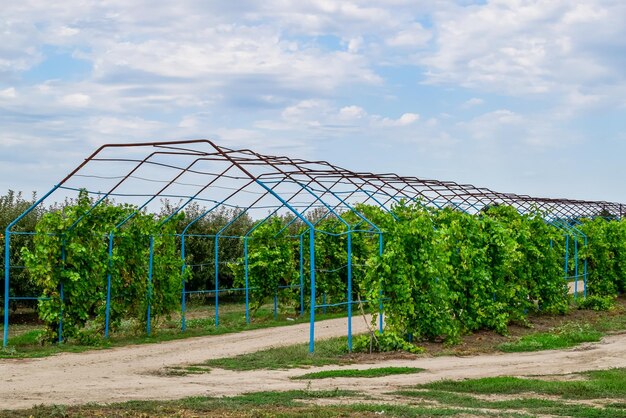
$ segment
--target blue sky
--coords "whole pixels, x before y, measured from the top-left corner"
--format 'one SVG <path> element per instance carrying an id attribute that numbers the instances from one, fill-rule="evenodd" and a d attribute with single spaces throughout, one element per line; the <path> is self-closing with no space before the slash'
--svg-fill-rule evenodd
<path id="1" fill-rule="evenodd" d="M 230 148 L 247 147 L 267 153 L 326 160 L 356 171 L 387 172 L 468 183 L 500 191 L 541 196 L 626 202 L 626 166 L 623 162 L 626 149 L 626 3 L 622 0 L 532 0 L 455 1 L 283 0 L 220 2 L 181 0 L 176 2 L 67 0 L 56 6 L 42 0 L 26 0 L 5 4 L 0 19 L 0 194 L 9 189 L 44 193 L 102 143 L 208 138 Z"/>

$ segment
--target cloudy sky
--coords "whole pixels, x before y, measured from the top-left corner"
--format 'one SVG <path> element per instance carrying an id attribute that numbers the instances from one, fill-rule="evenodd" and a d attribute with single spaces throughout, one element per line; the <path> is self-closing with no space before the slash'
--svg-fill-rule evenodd
<path id="1" fill-rule="evenodd" d="M 45 192 L 102 143 L 208 138 L 228 147 L 248 147 L 267 153 L 328 160 L 356 171 L 388 172 L 469 183 L 500 191 L 536 195 L 626 202 L 626 40 L 626 0 L 357 0 L 239 1 L 67 0 L 61 2 L 25 0 L 3 2 L 0 14 L 0 193 L 13 190 Z"/>

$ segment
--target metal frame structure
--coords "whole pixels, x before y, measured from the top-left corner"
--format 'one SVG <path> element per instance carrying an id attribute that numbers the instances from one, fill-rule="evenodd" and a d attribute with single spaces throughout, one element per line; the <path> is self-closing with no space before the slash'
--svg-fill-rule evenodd
<path id="1" fill-rule="evenodd" d="M 5 233 L 4 347 L 8 343 L 9 301 L 26 297 L 10 297 L 11 267 L 9 258 L 12 229 L 24 216 L 55 194 L 66 195 L 84 190 L 96 198 L 91 209 L 111 198 L 136 205 L 137 211 L 119 222 L 109 236 L 109 254 L 112 254 L 113 237 L 118 229 L 141 211 L 156 209 L 158 199 L 179 199 L 180 205 L 163 223 L 167 222 L 193 202 L 208 207 L 199 217 L 191 220 L 180 234 L 183 265 L 185 270 L 185 240 L 192 225 L 219 207 L 236 208 L 263 222 L 274 214 L 289 213 L 307 229 L 295 238 L 300 240 L 300 278 L 304 275 L 302 262 L 307 234 L 311 300 L 310 313 L 310 351 L 314 349 L 315 309 L 326 305 L 316 303 L 315 234 L 324 233 L 309 216 L 313 211 L 337 218 L 344 225 L 348 243 L 347 276 L 348 291 L 346 304 L 348 311 L 348 338 L 351 346 L 352 286 L 351 279 L 352 270 L 351 239 L 353 233 L 366 233 L 378 236 L 382 252 L 383 232 L 354 207 L 358 203 L 372 204 L 388 211 L 394 203 L 401 201 L 415 201 L 434 208 L 452 206 L 473 214 L 493 205 L 510 205 L 521 213 L 540 212 L 548 222 L 557 223 L 585 217 L 604 216 L 622 217 L 626 208 L 621 203 L 545 198 L 498 192 L 465 184 L 400 176 L 390 173 L 379 174 L 351 171 L 324 161 L 310 161 L 279 156 L 263 155 L 248 149 L 236 150 L 220 146 L 208 139 L 103 145 L 7 227 Z M 243 239 L 246 279 L 246 297 L 246 307 L 248 300 L 247 252 L 250 235 L 259 223 L 242 237 L 227 235 L 232 222 L 215 233 L 204 237 L 215 239 L 215 290 L 206 291 L 215 294 L 215 323 L 219 324 L 219 285 L 218 250 L 220 239 Z M 573 225 L 562 226 L 567 237 L 583 238 Z M 108 337 L 110 281 L 108 276 L 107 311 L 105 333 Z M 343 213 L 352 212 L 360 221 L 354 224 L 347 222 Z M 184 331 L 185 291 L 183 287 L 182 306 Z M 382 331 L 382 302 L 379 326 Z M 303 301 L 302 279 L 299 292 Z M 63 332 L 60 323 L 59 338 Z"/>

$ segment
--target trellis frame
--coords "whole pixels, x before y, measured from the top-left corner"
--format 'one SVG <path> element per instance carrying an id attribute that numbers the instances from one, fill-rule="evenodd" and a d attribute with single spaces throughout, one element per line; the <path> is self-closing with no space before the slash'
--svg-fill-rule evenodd
<path id="1" fill-rule="evenodd" d="M 57 192 L 67 193 L 86 189 L 91 195 L 98 196 L 91 210 L 109 198 L 120 200 L 134 200 L 138 210 L 116 225 L 116 229 L 131 221 L 134 215 L 148 208 L 157 198 L 180 199 L 182 204 L 162 223 L 167 222 L 193 202 L 208 203 L 214 205 L 199 217 L 189 222 L 181 234 L 183 263 L 185 258 L 185 235 L 191 225 L 221 206 L 241 209 L 243 214 L 260 209 L 270 209 L 271 213 L 288 212 L 308 228 L 299 237 L 304 247 L 304 238 L 308 230 L 311 287 L 310 326 L 310 351 L 314 349 L 315 309 L 321 305 L 315 303 L 315 233 L 320 232 L 307 216 L 312 210 L 321 209 L 325 216 L 334 215 L 345 224 L 349 243 L 353 227 L 343 219 L 342 213 L 353 212 L 369 226 L 369 231 L 379 235 L 382 249 L 383 232 L 354 207 L 355 203 L 370 203 L 389 211 L 392 204 L 401 200 L 418 201 L 425 205 L 439 207 L 452 206 L 473 214 L 493 205 L 511 205 L 521 213 L 540 212 L 550 222 L 604 215 L 621 218 L 626 208 L 621 203 L 533 197 L 499 192 L 460 183 L 399 176 L 391 173 L 379 174 L 351 171 L 324 161 L 312 161 L 260 154 L 248 149 L 236 150 L 220 146 L 208 139 L 102 145 L 48 192 L 5 228 L 4 346 L 8 344 L 9 300 L 30 297 L 10 297 L 10 251 L 12 228 L 29 213 Z M 219 269 L 217 254 L 220 236 L 230 225 L 215 233 L 216 323 L 218 316 L 218 284 Z M 158 173 L 171 170 L 171 175 L 156 179 L 140 177 L 140 173 L 156 168 Z M 139 180 L 164 186 L 147 192 L 135 184 Z M 97 166 L 118 168 L 128 166 L 127 172 L 103 174 Z M 104 190 L 93 190 L 94 180 L 108 181 L 110 185 Z M 348 292 L 348 334 L 351 338 L 351 292 Z M 351 247 L 348 243 L 348 288 L 351 288 Z M 112 252 L 114 230 L 109 236 L 109 255 Z M 182 182 L 187 177 L 202 181 L 194 183 Z M 250 230 L 242 238 L 246 249 Z M 252 199 L 244 198 L 250 193 L 258 197 Z M 108 312 L 105 333 L 108 337 Z M 233 187 L 219 184 L 224 182 L 232 183 Z M 380 326 L 382 331 L 382 306 Z M 184 292 L 182 302 L 184 308 Z"/>

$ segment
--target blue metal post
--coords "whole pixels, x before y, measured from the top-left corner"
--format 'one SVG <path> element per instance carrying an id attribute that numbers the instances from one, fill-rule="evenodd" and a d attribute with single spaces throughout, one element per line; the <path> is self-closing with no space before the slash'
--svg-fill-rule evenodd
<path id="1" fill-rule="evenodd" d="M 245 309 L 246 323 L 248 324 L 250 323 L 249 306 L 249 271 L 248 248 L 248 237 L 244 237 L 244 268 L 245 290 Z"/>
<path id="2" fill-rule="evenodd" d="M 383 294 L 382 287 L 379 293 L 380 302 L 379 300 L 379 331 L 382 335 L 383 331 L 383 325 L 384 327 L 383 320 Z M 379 235 L 379 255 L 382 256 L 383 252 L 383 236 L 381 232 Z"/>
<path id="3" fill-rule="evenodd" d="M 58 344 L 61 344 L 63 340 L 63 314 L 64 292 L 64 286 L 62 281 L 60 284 L 59 292 L 60 290 L 60 299 L 61 303 L 59 320 L 58 335 Z"/>
<path id="4" fill-rule="evenodd" d="M 565 277 L 569 282 L 569 265 L 568 267 L 569 261 L 569 235 L 566 235 L 566 239 L 565 258 L 564 270 L 565 272 Z"/>
<path id="5" fill-rule="evenodd" d="M 183 234 L 181 238 L 181 257 L 182 261 L 181 272 L 182 281 L 181 312 L 181 329 L 183 333 L 186 329 L 186 295 L 185 288 L 186 290 L 185 275 L 186 268 L 185 255 L 185 235 Z"/>
<path id="6" fill-rule="evenodd" d="M 63 340 L 63 328 L 64 294 L 64 286 L 63 281 L 61 281 L 59 290 L 60 294 L 60 313 L 59 317 L 58 338 L 58 343 L 61 344 Z M 65 239 L 62 243 L 61 251 L 62 253 L 62 269 L 65 269 L 66 254 L 65 247 Z"/>
<path id="7" fill-rule="evenodd" d="M 278 315 L 277 311 L 278 307 L 278 299 L 277 294 L 278 290 L 275 291 L 274 300 L 274 310 L 273 312 L 274 316 L 274 320 L 276 320 L 278 319 Z"/>
<path id="8" fill-rule="evenodd" d="M 113 253 L 113 231 L 109 235 L 109 254 L 107 278 L 107 293 L 106 297 L 105 320 L 105 338 L 109 338 L 109 326 L 110 316 L 111 294 L 111 276 Z"/>
<path id="9" fill-rule="evenodd" d="M 583 296 L 586 300 L 587 296 L 587 259 L 586 257 L 583 263 L 583 290 Z M 585 248 L 587 245 L 587 238 L 585 235 Z"/>
<path id="10" fill-rule="evenodd" d="M 315 320 L 315 295 L 316 291 L 315 286 L 315 247 L 314 249 L 315 235 L 314 228 L 310 228 L 309 233 L 310 270 L 311 291 L 310 314 L 310 333 L 309 350 L 312 354 L 314 351 L 314 342 Z"/>
<path id="11" fill-rule="evenodd" d="M 304 312 L 304 285 L 303 264 L 303 235 L 300 235 L 300 316 L 303 316 Z"/>
<path id="12" fill-rule="evenodd" d="M 4 318 L 3 347 L 6 347 L 8 343 L 9 309 L 9 281 L 10 259 L 10 243 L 11 233 L 7 226 L 7 229 L 5 235 L 5 276 L 4 309 Z"/>
<path id="13" fill-rule="evenodd" d="M 219 257 L 218 253 L 219 249 L 219 238 L 217 235 L 215 238 L 215 325 L 217 329 L 219 325 L 219 279 L 218 281 L 219 273 Z"/>
<path id="14" fill-rule="evenodd" d="M 575 272 L 574 277 L 575 275 L 574 292 L 574 299 L 577 299 L 578 289 L 578 239 L 575 235 L 574 240 L 574 248 L 575 268 Z"/>
<path id="15" fill-rule="evenodd" d="M 151 302 L 152 298 L 153 268 L 154 239 L 154 237 L 150 235 L 150 244 L 149 263 L 148 280 L 147 299 L 148 297 L 147 304 L 147 323 L 146 327 L 147 335 L 150 336 L 151 334 Z"/>
<path id="16" fill-rule="evenodd" d="M 349 229 L 347 234 L 348 250 L 348 261 L 347 265 L 348 283 L 348 293 L 347 297 L 348 307 L 348 349 L 350 353 L 352 350 L 352 247 L 352 243 L 351 232 Z"/>

